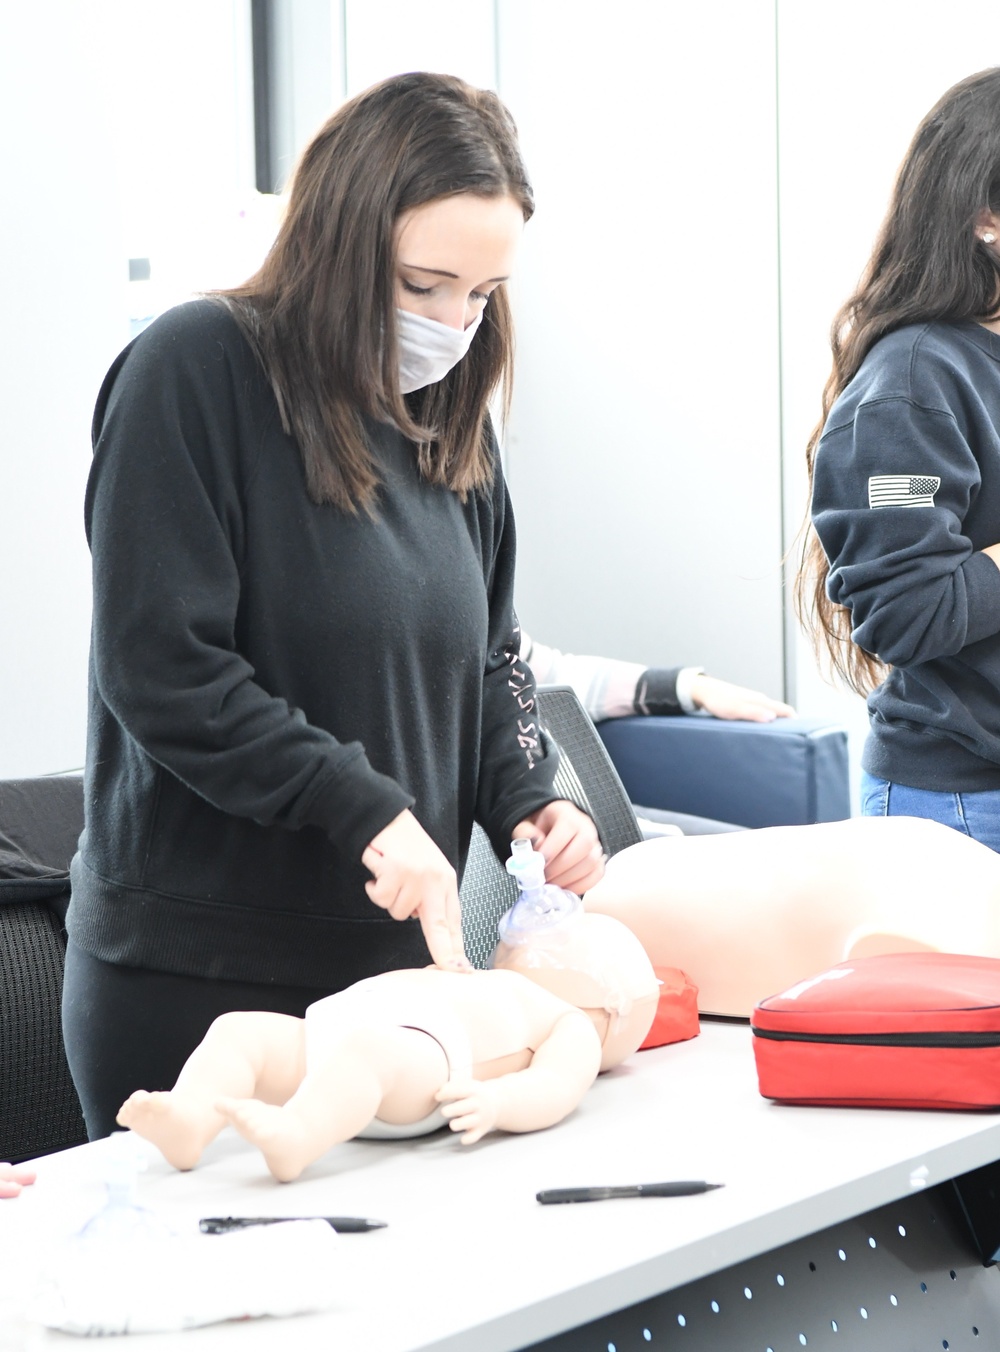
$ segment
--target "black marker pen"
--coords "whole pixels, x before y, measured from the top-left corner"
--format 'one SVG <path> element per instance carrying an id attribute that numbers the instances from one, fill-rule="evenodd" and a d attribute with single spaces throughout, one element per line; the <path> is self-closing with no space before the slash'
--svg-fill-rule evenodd
<path id="1" fill-rule="evenodd" d="M 305 1220 L 323 1220 L 338 1232 L 363 1232 L 386 1227 L 387 1223 L 381 1220 L 347 1216 L 323 1216 L 233 1217 L 203 1217 L 199 1222 L 200 1231 L 207 1234 L 218 1234 L 251 1227 Z"/>
<path id="2" fill-rule="evenodd" d="M 536 1200 L 543 1204 L 588 1202 L 620 1198 L 649 1197 L 670 1197 L 696 1194 L 719 1188 L 724 1185 L 700 1180 L 679 1180 L 675 1181 L 633 1185 L 582 1187 L 542 1190 L 536 1194 Z"/>

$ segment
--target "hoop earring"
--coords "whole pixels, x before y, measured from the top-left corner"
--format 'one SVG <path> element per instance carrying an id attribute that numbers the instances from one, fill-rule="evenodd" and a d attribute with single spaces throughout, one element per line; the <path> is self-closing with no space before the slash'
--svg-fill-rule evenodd
<path id="1" fill-rule="evenodd" d="M 987 245 L 991 245 L 995 243 L 997 239 L 997 235 L 991 231 L 986 231 L 981 237 L 982 242 Z"/>

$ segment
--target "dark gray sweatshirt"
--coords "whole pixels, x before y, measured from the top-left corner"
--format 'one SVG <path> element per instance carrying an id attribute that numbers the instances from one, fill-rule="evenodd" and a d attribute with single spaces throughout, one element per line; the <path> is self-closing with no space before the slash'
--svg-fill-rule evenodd
<path id="1" fill-rule="evenodd" d="M 938 792 L 1000 789 L 1000 569 L 981 549 L 1000 542 L 1000 337 L 975 323 L 933 323 L 904 327 L 877 342 L 830 412 L 817 453 L 812 511 L 816 529 L 830 562 L 828 595 L 850 609 L 855 642 L 893 667 L 887 679 L 869 698 L 871 728 L 862 763 L 875 776 Z"/>

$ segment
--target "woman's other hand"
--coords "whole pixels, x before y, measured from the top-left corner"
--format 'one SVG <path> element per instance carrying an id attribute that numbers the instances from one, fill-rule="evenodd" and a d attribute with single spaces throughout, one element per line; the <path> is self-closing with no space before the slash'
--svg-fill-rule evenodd
<path id="1" fill-rule="evenodd" d="M 405 810 L 375 836 L 363 853 L 362 862 L 374 877 L 364 885 L 371 901 L 399 921 L 415 915 L 419 920 L 432 960 L 436 966 L 450 970 L 472 970 L 464 950 L 456 873 L 442 852 L 409 810 Z"/>
<path id="2" fill-rule="evenodd" d="M 547 882 L 581 895 L 600 880 L 604 873 L 604 855 L 595 824 L 589 816 L 568 800 L 555 800 L 521 822 L 513 830 L 513 838 L 527 838 L 533 841 L 534 849 L 542 854 L 546 861 L 545 876 Z"/>
<path id="3" fill-rule="evenodd" d="M 773 721 L 777 718 L 795 716 L 795 710 L 792 706 L 769 697 L 762 693 L 702 674 L 693 678 L 690 689 L 693 704 L 720 719 L 765 722 Z"/>

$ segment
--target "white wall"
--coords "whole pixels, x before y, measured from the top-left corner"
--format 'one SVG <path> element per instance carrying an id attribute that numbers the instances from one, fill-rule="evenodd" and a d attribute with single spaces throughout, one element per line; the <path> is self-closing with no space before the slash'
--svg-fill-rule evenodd
<path id="1" fill-rule="evenodd" d="M 83 763 L 89 606 L 89 560 L 82 526 L 82 501 L 89 460 L 89 418 L 105 367 L 127 338 L 126 285 L 116 184 L 103 149 L 109 137 L 101 25 L 75 0 L 42 0 L 32 5 L 0 7 L 0 122 L 4 126 L 3 209 L 0 218 L 0 286 L 3 332 L 0 393 L 5 428 L 0 454 L 0 588 L 3 618 L 0 642 L 0 776 L 75 768 Z"/>
<path id="2" fill-rule="evenodd" d="M 496 88 L 494 0 L 371 0 L 340 0 L 344 9 L 344 29 L 346 52 L 346 93 L 352 95 L 383 78 L 409 70 L 429 70 L 457 75 L 482 88 Z"/>
<path id="3" fill-rule="evenodd" d="M 519 610 L 527 629 L 547 642 L 654 663 L 703 662 L 716 674 L 777 692 L 782 682 L 781 552 L 774 48 L 773 0 L 702 6 L 583 0 L 569 7 L 551 0 L 504 0 L 500 7 L 500 86 L 518 121 L 539 207 L 526 233 L 516 288 L 519 356 L 515 405 L 508 436 L 510 480 L 519 522 Z"/>
<path id="4" fill-rule="evenodd" d="M 782 602 L 780 557 L 802 511 L 801 451 L 819 409 L 830 317 L 860 272 L 907 138 L 927 107 L 954 79 L 1000 59 L 1000 19 L 978 0 L 951 0 L 945 21 L 933 0 L 841 0 L 835 9 L 789 0 L 717 0 L 712 6 L 657 0 L 281 0 L 282 59 L 315 58 L 292 82 L 291 140 L 305 138 L 342 94 L 402 69 L 436 67 L 500 89 L 518 120 L 538 199 L 518 278 L 519 360 L 508 464 L 521 527 L 521 618 L 547 641 L 650 661 L 699 660 L 721 675 L 779 691 L 783 676 L 800 709 L 863 726 L 862 703 L 823 686 Z M 89 582 L 81 513 L 91 407 L 103 372 L 141 313 L 252 271 L 274 229 L 274 202 L 252 191 L 248 0 L 40 0 L 0 9 L 0 113 L 5 114 L 8 201 L 0 229 L 5 304 L 2 379 L 7 434 L 0 457 L 0 560 L 5 624 L 0 649 L 0 777 L 65 769 L 82 763 Z M 127 284 L 126 260 L 150 256 L 152 282 Z"/>
<path id="5" fill-rule="evenodd" d="M 242 0 L 35 0 L 29 5 L 0 5 L 0 117 L 4 126 L 5 199 L 0 228 L 4 337 L 0 377 L 6 429 L 0 461 L 0 565 L 4 622 L 0 650 L 0 778 L 55 772 L 83 765 L 90 605 L 89 560 L 83 528 L 83 496 L 90 460 L 89 428 L 94 401 L 106 369 L 130 336 L 133 321 L 189 296 L 194 290 L 241 280 L 257 263 L 270 235 L 269 204 L 252 191 L 252 110 L 249 76 L 249 10 Z M 150 282 L 128 283 L 128 259 L 150 258 Z"/>

